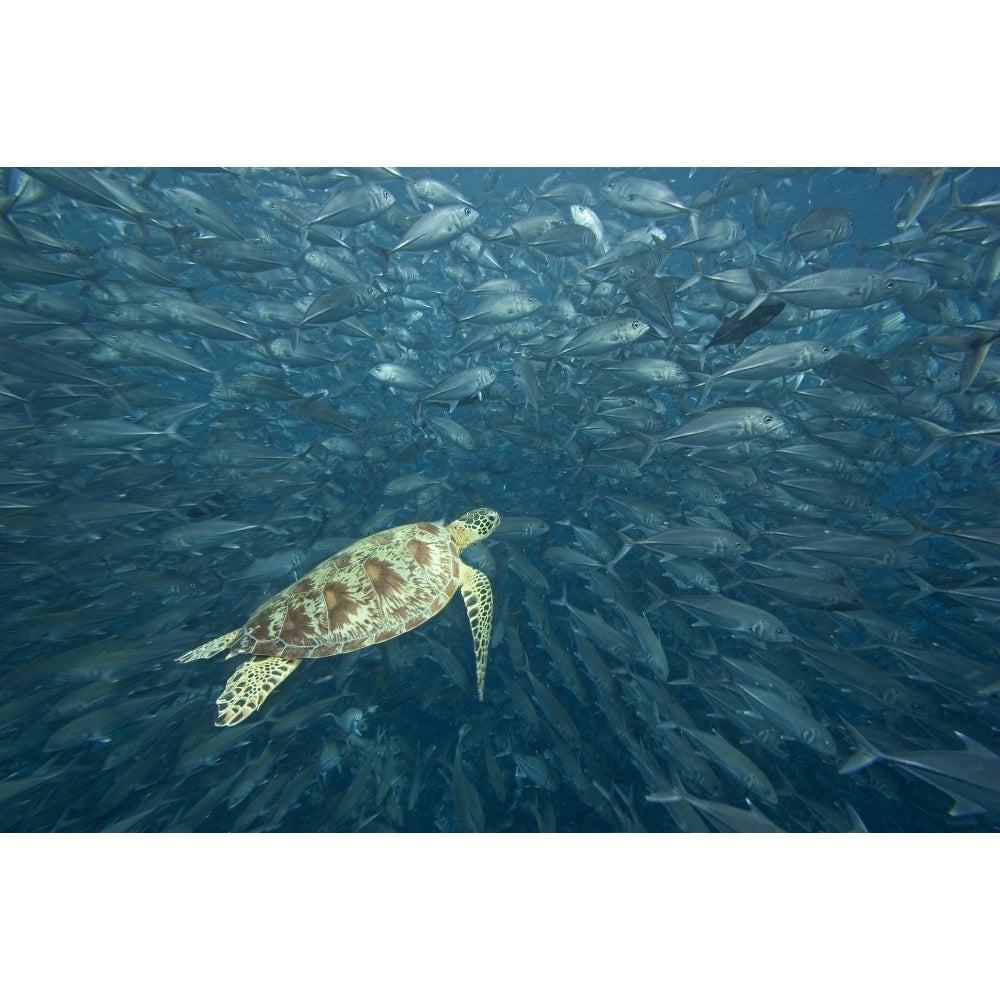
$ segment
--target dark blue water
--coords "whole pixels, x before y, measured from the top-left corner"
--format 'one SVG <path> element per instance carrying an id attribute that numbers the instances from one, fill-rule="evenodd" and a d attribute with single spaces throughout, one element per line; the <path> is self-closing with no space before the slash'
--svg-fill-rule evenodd
<path id="1" fill-rule="evenodd" d="M 996 334 L 999 171 L 945 171 L 909 228 L 902 227 L 928 174 L 828 169 L 773 171 L 734 195 L 747 171 L 630 168 L 617 174 L 670 186 L 679 206 L 654 217 L 621 208 L 602 193 L 611 169 L 405 169 L 400 172 L 170 169 L 51 174 L 6 170 L 0 269 L 3 489 L 0 827 L 9 831 L 462 831 L 745 829 L 758 822 L 793 831 L 995 831 L 998 813 L 996 448 L 1000 406 L 991 340 Z M 424 519 L 446 522 L 479 505 L 498 510 L 502 528 L 466 558 L 491 578 L 496 608 L 484 703 L 477 702 L 468 625 L 459 599 L 428 624 L 380 646 L 302 664 L 245 723 L 216 729 L 214 703 L 238 660 L 175 661 L 185 651 L 241 625 L 259 604 L 348 543 L 381 528 Z M 750 303 L 712 290 L 713 275 L 749 268 L 763 302 L 806 275 L 857 267 L 927 279 L 923 287 L 851 306 L 797 307 L 735 345 L 708 346 L 717 329 Z M 716 592 L 681 582 L 668 554 L 641 544 L 657 530 L 711 526 L 733 532 L 747 544 L 740 556 L 679 556 L 713 574 L 719 595 L 780 619 L 791 640 L 777 643 L 697 615 L 677 600 Z M 720 378 L 704 401 L 697 383 L 763 348 L 803 340 L 827 342 L 855 367 L 810 368 L 750 381 Z M 460 191 L 479 214 L 465 235 L 420 251 L 392 250 L 432 207 L 415 185 L 428 177 Z M 699 414 L 759 406 L 789 422 L 791 438 L 680 443 L 662 440 Z M 491 367 L 496 381 L 448 408 L 378 382 L 372 367 L 401 363 L 434 384 L 469 366 Z M 390 213 L 352 225 L 310 225 L 332 194 L 361 183 L 382 185 L 396 201 Z M 626 241 L 640 245 L 625 261 L 608 260 L 586 228 L 574 253 L 537 241 L 531 224 L 546 214 L 548 237 L 573 224 L 571 204 L 585 187 L 609 252 Z M 539 306 L 514 323 L 465 322 L 484 302 L 473 289 L 488 279 L 515 281 Z M 339 322 L 301 323 L 311 300 L 350 279 L 378 286 L 378 299 Z M 816 207 L 839 207 L 854 220 L 850 234 L 822 249 L 800 251 L 788 231 Z M 777 577 L 836 581 L 858 595 L 857 607 L 828 609 L 754 585 Z M 769 779 L 774 802 L 754 794 L 684 729 L 714 734 Z M 566 345 L 599 322 L 636 317 L 650 328 L 642 340 L 581 352 Z M 605 368 L 633 358 L 676 361 L 688 387 L 624 382 Z M 771 672 L 794 691 L 763 715 L 733 661 Z M 745 234 L 724 249 L 685 251 L 698 226 L 729 217 Z M 566 605 L 601 617 L 625 645 L 603 647 Z M 627 615 L 644 615 L 669 668 L 659 671 Z M 814 730 L 830 735 L 836 750 L 821 754 L 789 707 L 792 698 Z M 719 486 L 722 502 L 706 505 L 678 488 L 691 481 Z M 610 683 L 583 660 L 579 636 L 596 646 Z M 855 539 L 833 555 L 818 548 L 825 532 Z M 857 730 L 882 753 L 861 768 Z M 424 485 L 385 492 L 398 477 L 421 474 Z M 357 733 L 338 724 L 352 708 L 364 713 Z M 462 445 L 440 423 L 447 416 L 470 436 Z M 810 547 L 788 541 L 790 525 L 809 532 Z M 663 296 L 640 295 L 637 271 Z M 672 789 L 676 802 L 646 801 Z M 567 548 L 591 564 L 569 565 Z"/>

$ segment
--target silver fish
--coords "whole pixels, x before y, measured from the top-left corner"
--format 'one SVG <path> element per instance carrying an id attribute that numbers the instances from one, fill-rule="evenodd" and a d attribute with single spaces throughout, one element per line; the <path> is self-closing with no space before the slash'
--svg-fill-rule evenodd
<path id="1" fill-rule="evenodd" d="M 480 215 L 476 209 L 468 206 L 445 205 L 432 210 L 419 218 L 406 232 L 400 241 L 391 250 L 421 251 L 435 248 L 451 241 L 474 225 Z"/>

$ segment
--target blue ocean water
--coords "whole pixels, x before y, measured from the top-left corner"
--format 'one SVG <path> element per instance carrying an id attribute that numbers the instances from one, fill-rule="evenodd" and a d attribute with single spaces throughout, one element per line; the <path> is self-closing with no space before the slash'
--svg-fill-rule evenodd
<path id="1" fill-rule="evenodd" d="M 0 388 L 3 462 L 0 828 L 10 831 L 995 831 L 1000 811 L 995 443 L 1000 432 L 996 358 L 1000 171 L 979 169 L 59 169 L 6 169 L 0 236 Z M 302 664 L 242 723 L 217 729 L 215 703 L 239 659 L 176 660 L 187 651 L 241 626 L 259 605 L 354 540 L 397 524 L 449 521 L 478 506 L 498 510 L 501 527 L 463 557 L 491 580 L 495 607 L 484 702 L 477 701 L 470 626 L 459 598 L 427 624 L 382 644 Z M 804 358 L 803 344 L 826 345 L 830 356 Z M 461 389 L 440 387 L 474 368 Z"/>

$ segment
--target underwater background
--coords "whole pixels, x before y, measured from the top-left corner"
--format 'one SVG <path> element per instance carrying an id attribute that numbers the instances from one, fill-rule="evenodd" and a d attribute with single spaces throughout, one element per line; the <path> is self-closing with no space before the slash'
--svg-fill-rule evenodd
<path id="1" fill-rule="evenodd" d="M 1000 235 L 1000 171 L 989 169 L 431 168 L 5 168 L 0 218 L 0 577 L 3 666 L 0 675 L 0 828 L 6 831 L 996 831 L 1000 813 L 997 476 Z M 216 729 L 215 704 L 235 661 L 176 662 L 186 650 L 239 627 L 263 601 L 357 538 L 413 520 L 447 522 L 480 505 L 499 511 L 500 527 L 462 557 L 491 579 L 495 609 L 484 702 L 476 699 L 471 631 L 458 599 L 422 627 L 373 648 L 304 663 L 245 723 Z"/>

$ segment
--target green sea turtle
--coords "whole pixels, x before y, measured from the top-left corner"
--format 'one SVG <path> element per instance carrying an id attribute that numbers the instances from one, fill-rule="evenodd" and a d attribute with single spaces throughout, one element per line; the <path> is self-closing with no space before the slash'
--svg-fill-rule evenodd
<path id="1" fill-rule="evenodd" d="M 473 635 L 479 701 L 483 701 L 485 673 L 492 621 L 493 600 L 489 580 L 482 572 L 460 561 L 462 550 L 488 536 L 500 522 L 498 513 L 486 507 L 469 511 L 447 525 L 419 522 L 380 531 L 343 549 L 258 608 L 240 628 L 185 653 L 178 662 L 210 657 L 228 647 L 230 657 L 245 653 L 253 656 L 232 674 L 218 700 L 217 726 L 232 726 L 246 719 L 303 660 L 338 654 L 392 639 L 426 622 L 443 609 L 457 589 L 461 589 Z"/>

